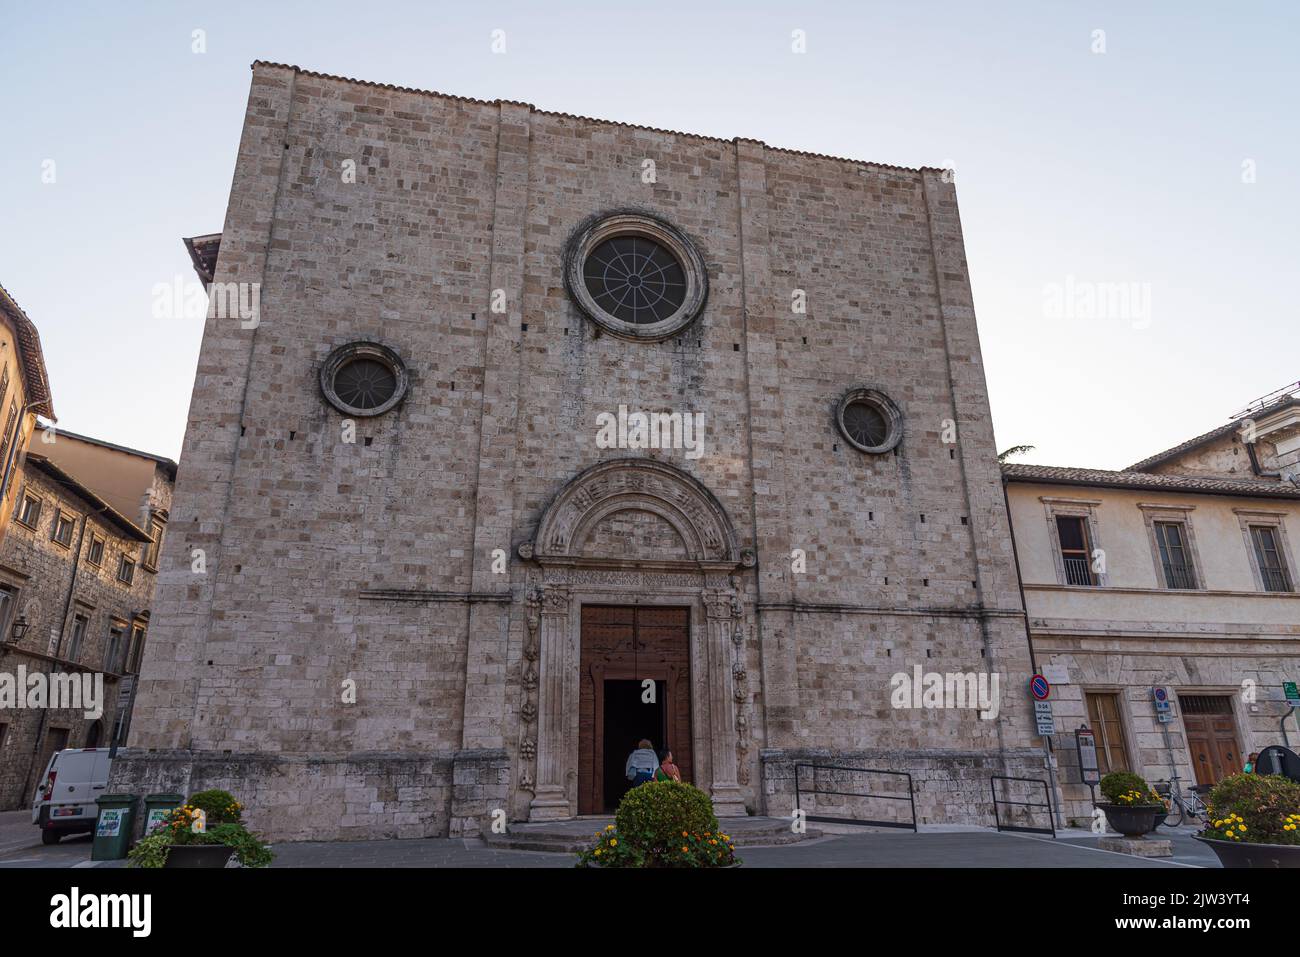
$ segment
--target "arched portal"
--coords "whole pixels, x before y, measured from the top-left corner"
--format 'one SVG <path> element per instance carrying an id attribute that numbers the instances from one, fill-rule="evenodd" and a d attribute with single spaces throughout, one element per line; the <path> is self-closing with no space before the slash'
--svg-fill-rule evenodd
<path id="1" fill-rule="evenodd" d="M 593 465 L 566 483 L 543 512 L 534 539 L 520 547 L 520 556 L 539 565 L 530 594 L 528 663 L 524 685 L 536 687 L 536 719 L 536 741 L 526 727 L 521 741 L 519 781 L 534 784 L 529 820 L 555 820 L 594 809 L 589 785 L 600 766 L 600 733 L 583 687 L 612 675 L 628 681 L 627 657 L 593 657 L 598 645 L 589 623 L 621 618 L 593 614 L 591 609 L 631 609 L 627 621 L 681 621 L 681 655 L 670 641 L 656 648 L 631 632 L 631 647 L 646 652 L 638 666 L 670 697 L 662 721 L 669 741 L 675 732 L 690 739 L 689 765 L 694 783 L 710 793 L 720 816 L 745 814 L 737 778 L 736 726 L 733 696 L 734 644 L 740 641 L 742 610 L 735 574 L 754 563 L 752 551 L 739 549 L 736 532 L 723 506 L 701 482 L 676 467 L 647 458 L 622 458 Z M 583 619 L 588 622 L 585 647 Z M 680 608 L 680 617 L 666 613 Z"/>

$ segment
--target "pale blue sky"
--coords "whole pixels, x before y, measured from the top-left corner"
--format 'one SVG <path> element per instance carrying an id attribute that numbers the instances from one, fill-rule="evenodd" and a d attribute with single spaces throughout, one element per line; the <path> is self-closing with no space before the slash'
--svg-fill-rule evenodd
<path id="1" fill-rule="evenodd" d="M 62 427 L 173 457 L 179 456 L 201 328 L 198 320 L 151 318 L 153 286 L 192 273 L 179 237 L 221 229 L 254 58 L 367 79 L 476 97 L 518 99 L 549 109 L 907 166 L 954 164 L 999 445 L 1035 444 L 1034 462 L 1117 468 L 1208 429 L 1258 395 L 1299 379 L 1296 224 L 1300 217 L 1299 4 L 1154 2 L 639 3 L 123 2 L 8 5 L 0 12 L 0 111 L 7 129 L 0 157 L 0 279 L 41 329 Z M 1136 283 L 1150 294 L 1150 312 L 1125 319 L 1048 314 L 1046 289 L 1073 283 Z M 191 53 L 191 31 L 206 30 L 207 53 Z M 490 51 L 494 29 L 505 30 L 506 54 Z M 806 32 L 807 53 L 790 52 L 795 29 Z M 42 183 L 43 161 L 55 160 L 56 183 Z M 1105 53 L 1093 53 L 1095 30 L 1105 30 Z M 1255 183 L 1242 182 L 1247 160 L 1254 163 Z"/>

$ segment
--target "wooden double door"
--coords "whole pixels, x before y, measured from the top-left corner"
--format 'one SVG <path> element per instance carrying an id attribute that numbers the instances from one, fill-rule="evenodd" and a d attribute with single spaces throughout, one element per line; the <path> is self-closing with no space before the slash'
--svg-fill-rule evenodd
<path id="1" fill-rule="evenodd" d="M 642 739 L 650 740 L 656 751 L 670 750 L 685 782 L 692 780 L 690 693 L 690 624 L 688 607 L 585 605 L 581 611 L 581 624 L 578 813 L 598 814 L 613 810 L 629 786 L 624 769 L 628 757 Z"/>
<path id="2" fill-rule="evenodd" d="M 1214 785 L 1223 778 L 1242 771 L 1243 761 L 1237 739 L 1230 698 L 1226 696 L 1192 695 L 1179 694 L 1179 702 L 1188 745 L 1198 785 Z"/>

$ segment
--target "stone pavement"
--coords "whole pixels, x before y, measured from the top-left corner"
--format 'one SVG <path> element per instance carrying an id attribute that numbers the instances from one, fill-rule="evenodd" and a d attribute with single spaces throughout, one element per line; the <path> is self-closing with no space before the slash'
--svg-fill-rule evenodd
<path id="1" fill-rule="evenodd" d="M 739 852 L 745 867 L 772 868 L 1038 867 L 1053 868 L 1126 868 L 1217 867 L 1215 855 L 1190 837 L 1194 829 L 1162 830 L 1159 836 L 1174 842 L 1174 858 L 1146 860 L 1096 849 L 1099 836 L 1087 831 L 1063 831 L 1055 841 L 1049 836 L 1003 833 L 985 830 L 925 828 L 921 833 L 868 831 L 854 828 L 825 826 L 836 831 L 789 846 L 743 846 Z M 431 839 L 277 844 L 275 867 L 298 868 L 572 868 L 576 859 L 570 854 L 496 848 L 478 839 Z M 0 814 L 0 868 L 96 866 L 122 866 L 122 862 L 89 862 L 90 836 L 66 838 L 59 845 L 44 847 L 24 811 Z"/>

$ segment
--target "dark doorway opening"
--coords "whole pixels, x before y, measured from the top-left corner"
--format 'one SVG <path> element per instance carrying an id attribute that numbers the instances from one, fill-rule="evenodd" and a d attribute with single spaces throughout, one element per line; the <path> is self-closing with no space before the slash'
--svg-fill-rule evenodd
<path id="1" fill-rule="evenodd" d="M 665 702 L 668 683 L 661 680 L 655 681 L 653 700 L 646 701 L 648 690 L 640 680 L 608 679 L 604 681 L 604 810 L 612 812 L 631 785 L 625 774 L 626 761 L 642 739 L 649 739 L 656 751 L 662 750 L 667 736 Z"/>

